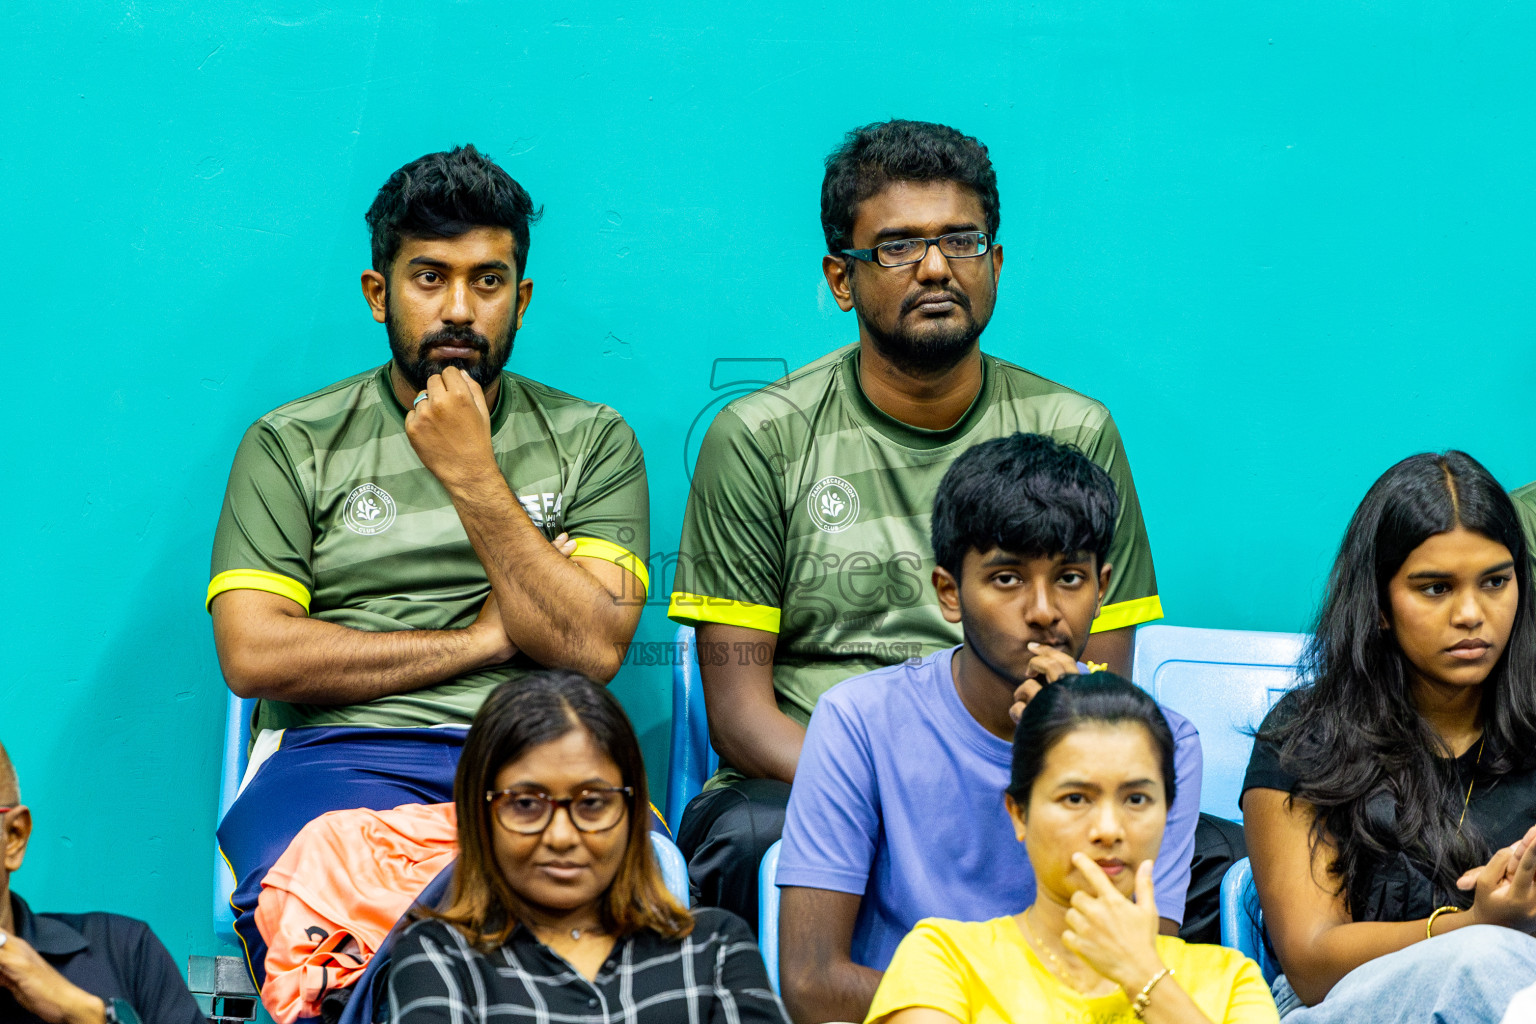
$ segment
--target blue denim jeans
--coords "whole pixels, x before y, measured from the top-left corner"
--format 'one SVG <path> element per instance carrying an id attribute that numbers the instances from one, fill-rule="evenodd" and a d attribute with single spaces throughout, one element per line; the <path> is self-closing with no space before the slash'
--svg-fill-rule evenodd
<path id="1" fill-rule="evenodd" d="M 1499 926 L 1475 925 L 1450 932 L 1364 964 L 1342 978 L 1319 1005 L 1305 1007 L 1282 974 L 1272 988 L 1284 1024 L 1498 1024 L 1515 993 L 1536 982 L 1536 938 Z"/>

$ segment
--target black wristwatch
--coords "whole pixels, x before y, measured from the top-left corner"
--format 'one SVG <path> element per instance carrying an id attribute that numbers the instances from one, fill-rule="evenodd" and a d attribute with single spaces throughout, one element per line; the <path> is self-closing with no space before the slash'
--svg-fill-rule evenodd
<path id="1" fill-rule="evenodd" d="M 123 999 L 114 998 L 109 1000 L 105 1000 L 105 1019 L 108 1024 L 141 1024 L 140 1019 L 131 1005 Z"/>

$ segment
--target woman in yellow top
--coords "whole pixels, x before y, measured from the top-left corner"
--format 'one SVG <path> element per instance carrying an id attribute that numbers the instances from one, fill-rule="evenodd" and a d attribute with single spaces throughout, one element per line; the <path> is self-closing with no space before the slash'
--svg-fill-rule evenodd
<path id="1" fill-rule="evenodd" d="M 1010 785 L 1004 800 L 1035 874 L 1036 900 L 1019 915 L 974 923 L 934 919 L 922 920 L 897 948 L 866 1017 L 869 1024 L 1023 1024 L 1117 1024 L 1141 1020 L 1154 1024 L 1277 1024 L 1278 1012 L 1258 966 L 1236 951 L 1159 935 L 1151 872 L 1175 790 L 1172 735 L 1154 700 L 1129 682 L 1109 673 L 1095 673 L 1050 684 L 1026 706 L 1015 734 Z"/>

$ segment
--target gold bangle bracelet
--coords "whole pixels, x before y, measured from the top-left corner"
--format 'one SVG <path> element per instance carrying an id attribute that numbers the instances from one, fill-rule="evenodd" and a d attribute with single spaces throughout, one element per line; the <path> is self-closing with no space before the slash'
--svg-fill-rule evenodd
<path id="1" fill-rule="evenodd" d="M 1166 967 L 1146 983 L 1132 1003 L 1132 1014 L 1138 1020 L 1144 1020 L 1144 1014 L 1150 1004 L 1152 991 L 1158 983 L 1166 977 L 1175 974 L 1175 970 L 1170 967 Z"/>
<path id="2" fill-rule="evenodd" d="M 1427 921 L 1426 928 L 1426 939 L 1433 938 L 1433 927 L 1436 921 L 1442 914 L 1460 912 L 1462 908 L 1451 905 L 1447 905 L 1439 908 L 1432 912 Z"/>

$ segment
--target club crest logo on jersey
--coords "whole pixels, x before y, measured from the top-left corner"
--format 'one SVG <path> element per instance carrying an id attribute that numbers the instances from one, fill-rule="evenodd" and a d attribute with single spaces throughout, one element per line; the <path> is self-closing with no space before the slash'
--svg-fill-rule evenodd
<path id="1" fill-rule="evenodd" d="M 860 507 L 859 497 L 855 489 L 845 480 L 836 476 L 828 476 L 817 482 L 810 490 L 807 503 L 808 511 L 812 520 L 821 530 L 831 533 L 842 532 L 856 521 Z"/>
<path id="2" fill-rule="evenodd" d="M 390 494 L 373 483 L 367 483 L 359 486 L 350 493 L 344 505 L 342 518 L 346 526 L 358 535 L 370 536 L 384 532 L 394 523 L 397 514 L 394 500 Z"/>
<path id="3" fill-rule="evenodd" d="M 519 494 L 519 500 L 532 522 L 542 529 L 549 527 L 559 527 L 561 520 L 564 493 L 544 492 L 538 493 Z"/>

